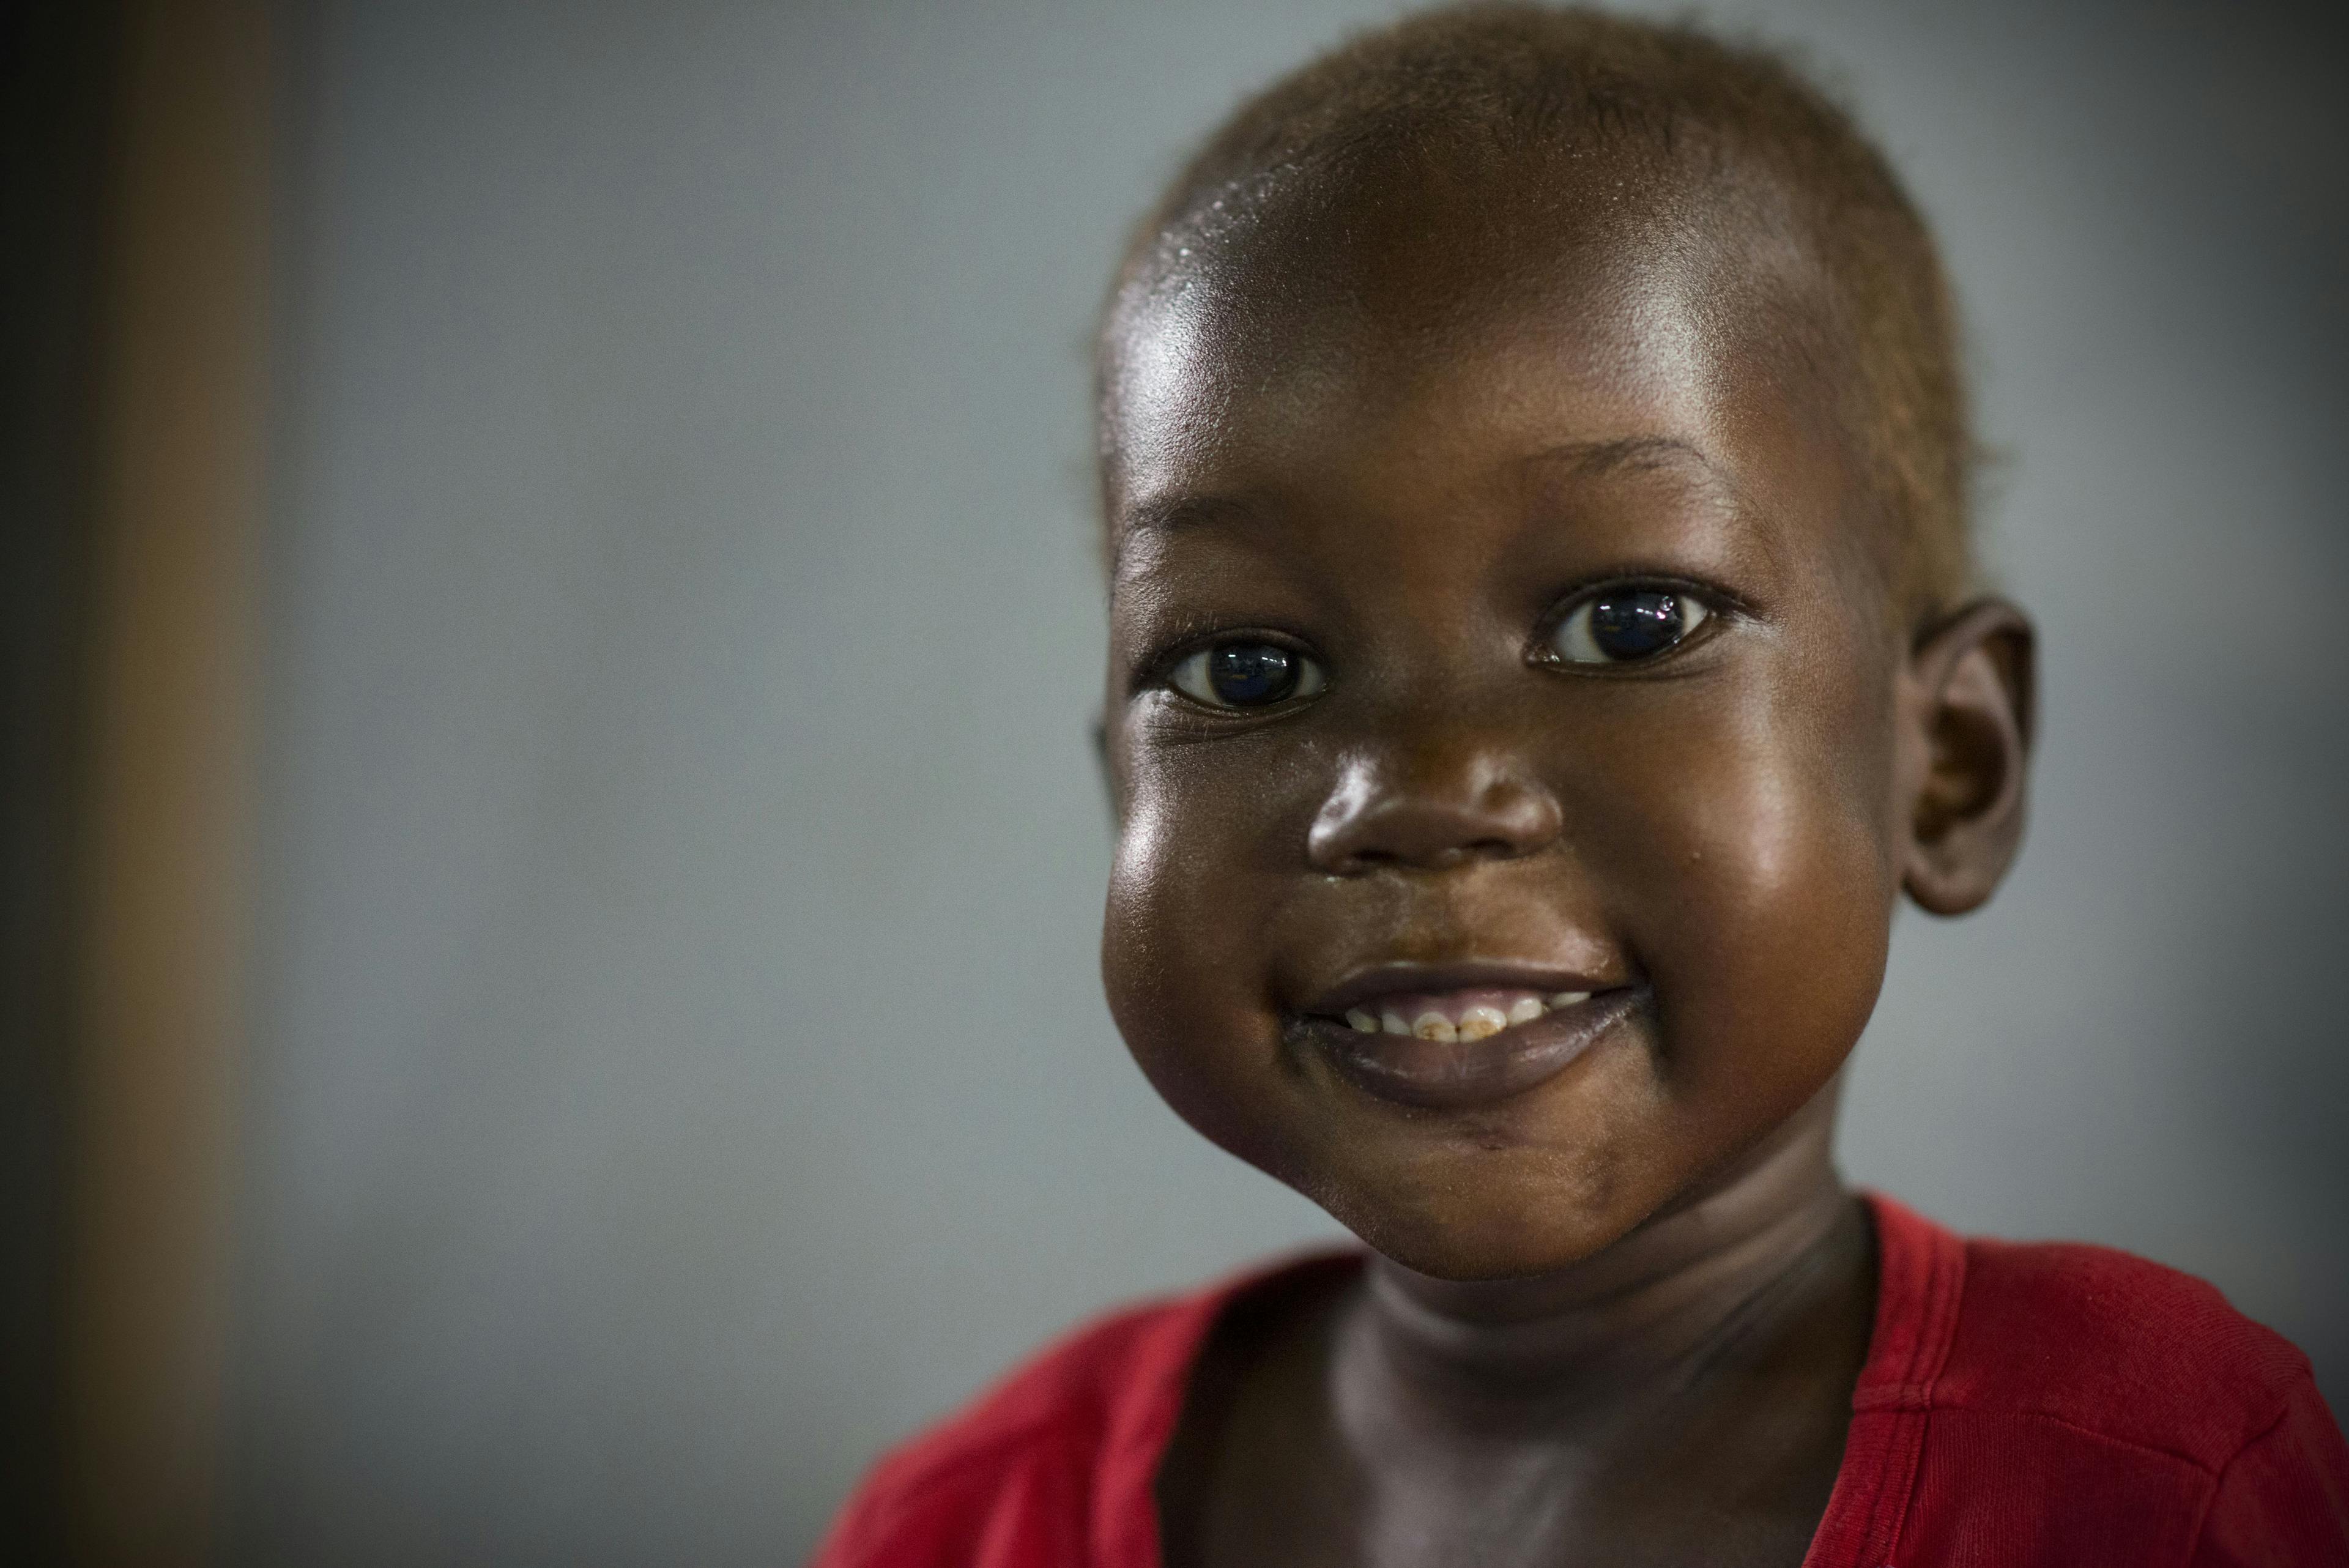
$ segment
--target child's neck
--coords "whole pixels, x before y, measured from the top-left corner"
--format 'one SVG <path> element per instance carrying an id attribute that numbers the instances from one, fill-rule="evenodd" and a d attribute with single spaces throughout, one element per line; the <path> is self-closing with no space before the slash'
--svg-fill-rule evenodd
<path id="1" fill-rule="evenodd" d="M 1444 1283 L 1372 1259 L 1366 1282 L 1328 1274 L 1247 1327 L 1234 1320 L 1218 1356 L 1203 1368 L 1158 1481 L 1168 1562 L 1174 1568 L 1274 1568 L 1303 1559 L 1374 1568 L 1426 1562 L 1433 1543 L 1494 1568 L 1566 1562 L 1682 1561 L 1772 1565 L 1800 1563 L 1826 1505 L 1843 1457 L 1853 1386 L 1865 1358 L 1874 1301 L 1871 1228 L 1830 1165 L 1833 1088 L 1703 1190 L 1579 1265 L 1542 1278 L 1486 1284 Z"/>
<path id="2" fill-rule="evenodd" d="M 1502 1438 L 1510 1432 L 1596 1430 L 1693 1396 L 1748 1343 L 1767 1338 L 1806 1302 L 1865 1272 L 1868 1231 L 1831 1164 L 1836 1090 L 1832 1085 L 1775 1135 L 1714 1180 L 1594 1257 L 1552 1274 L 1508 1282 L 1442 1282 L 1373 1258 L 1368 1289 L 1339 1337 L 1340 1422 L 1366 1438 L 1363 1423 L 1430 1433 L 1429 1424 Z"/>

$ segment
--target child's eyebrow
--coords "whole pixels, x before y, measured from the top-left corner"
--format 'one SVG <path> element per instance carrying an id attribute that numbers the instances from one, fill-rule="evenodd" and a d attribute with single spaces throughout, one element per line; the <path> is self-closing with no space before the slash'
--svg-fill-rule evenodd
<path id="1" fill-rule="evenodd" d="M 1582 479 L 1620 472 L 1671 472 L 1686 476 L 1711 497 L 1726 515 L 1749 525 L 1754 520 L 1749 500 L 1733 471 L 1695 444 L 1676 436 L 1649 433 L 1600 441 L 1568 442 L 1546 449 L 1525 459 L 1525 467 L 1551 479 Z"/>
<path id="2" fill-rule="evenodd" d="M 1560 464 L 1578 474 L 1597 475 L 1622 469 L 1670 468 L 1692 463 L 1711 480 L 1732 491 L 1735 488 L 1728 474 L 1701 449 L 1680 438 L 1662 434 L 1641 434 L 1604 441 L 1566 442 L 1535 453 L 1525 461 L 1529 464 Z"/>
<path id="3" fill-rule="evenodd" d="M 1110 543 L 1108 566 L 1112 582 L 1125 578 L 1128 546 L 1139 540 L 1152 538 L 1163 539 L 1193 527 L 1217 523 L 1251 523 L 1259 516 L 1256 509 L 1244 501 L 1226 495 L 1178 493 L 1138 502 L 1115 519 Z"/>
<path id="4" fill-rule="evenodd" d="M 1255 509 L 1237 498 L 1219 495 L 1180 494 L 1137 503 L 1122 520 L 1121 535 L 1147 532 L 1169 534 L 1204 524 L 1250 520 L 1256 515 Z"/>
<path id="5" fill-rule="evenodd" d="M 1660 469 L 1693 465 L 1710 481 L 1733 493 L 1735 487 L 1729 475 L 1701 449 L 1679 437 L 1649 433 L 1606 441 L 1559 443 L 1524 458 L 1526 465 L 1559 465 L 1578 475 L 1595 476 L 1621 470 Z M 1248 521 L 1257 514 L 1245 500 L 1225 495 L 1178 494 L 1137 503 L 1122 520 L 1122 533 L 1176 533 L 1198 524 Z"/>

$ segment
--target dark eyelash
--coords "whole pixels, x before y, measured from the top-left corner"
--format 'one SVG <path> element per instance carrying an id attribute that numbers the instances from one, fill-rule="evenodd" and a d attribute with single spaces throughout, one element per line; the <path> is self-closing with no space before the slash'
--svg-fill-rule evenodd
<path id="1" fill-rule="evenodd" d="M 1254 639 L 1288 650 L 1309 659 L 1319 658 L 1300 639 L 1262 628 L 1221 626 L 1207 628 L 1184 634 L 1163 645 L 1160 651 L 1144 655 L 1136 663 L 1128 689 L 1135 692 L 1169 683 L 1174 670 L 1191 656 L 1222 643 Z"/>
<path id="2" fill-rule="evenodd" d="M 1701 600 L 1712 613 L 1746 617 L 1754 613 L 1745 600 L 1719 585 L 1668 573 L 1614 572 L 1568 587 L 1554 597 L 1547 624 L 1554 625 L 1576 607 L 1607 591 L 1657 591 L 1684 594 Z"/>

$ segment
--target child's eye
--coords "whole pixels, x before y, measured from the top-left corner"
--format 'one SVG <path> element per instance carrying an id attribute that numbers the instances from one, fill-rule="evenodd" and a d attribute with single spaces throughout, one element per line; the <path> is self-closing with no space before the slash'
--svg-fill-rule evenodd
<path id="1" fill-rule="evenodd" d="M 1174 668 L 1168 680 L 1179 692 L 1210 708 L 1247 709 L 1266 707 L 1292 699 L 1318 694 L 1324 681 L 1318 664 L 1299 651 L 1266 642 L 1237 640 L 1216 645 L 1186 656 Z"/>
<path id="2" fill-rule="evenodd" d="M 1549 649 L 1561 662 L 1579 665 L 1622 664 L 1654 658 L 1680 644 L 1711 617 L 1713 611 L 1692 595 L 1668 588 L 1634 587 L 1602 590 L 1579 602 L 1559 623 L 1549 638 Z"/>

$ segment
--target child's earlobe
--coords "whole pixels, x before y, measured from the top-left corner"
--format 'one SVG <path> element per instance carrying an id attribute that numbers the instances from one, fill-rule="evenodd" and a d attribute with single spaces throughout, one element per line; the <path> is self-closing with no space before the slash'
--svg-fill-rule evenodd
<path id="1" fill-rule="evenodd" d="M 1899 770 L 1909 831 L 1903 886 L 1920 906 L 1935 914 L 1960 915 L 1982 905 L 1998 886 L 2020 845 L 2025 815 L 2027 763 L 2034 714 L 2033 631 L 2021 610 L 2001 599 L 1984 599 L 1969 606 L 1932 631 L 1913 651 L 1902 680 Z"/>

